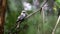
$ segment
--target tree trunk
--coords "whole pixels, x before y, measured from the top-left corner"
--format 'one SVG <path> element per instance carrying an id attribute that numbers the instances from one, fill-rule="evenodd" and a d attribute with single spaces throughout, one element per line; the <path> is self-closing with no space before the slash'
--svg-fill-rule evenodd
<path id="1" fill-rule="evenodd" d="M 4 34 L 4 27 L 5 17 L 6 5 L 6 0 L 0 0 L 2 1 L 0 7 L 0 34 Z"/>

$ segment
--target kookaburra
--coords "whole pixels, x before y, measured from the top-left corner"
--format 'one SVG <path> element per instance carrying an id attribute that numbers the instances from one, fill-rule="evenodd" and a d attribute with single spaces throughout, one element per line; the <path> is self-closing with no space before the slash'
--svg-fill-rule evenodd
<path id="1" fill-rule="evenodd" d="M 16 25 L 17 27 L 15 28 L 19 28 L 19 24 L 20 25 L 23 20 L 24 22 L 24 19 L 27 15 L 26 11 L 24 10 L 22 11 L 20 17 L 19 15 L 16 23 L 18 23 Z"/>
<path id="2" fill-rule="evenodd" d="M 22 11 L 20 16 L 18 16 L 17 22 L 20 22 L 18 21 L 22 22 L 27 15 L 25 10 Z"/>

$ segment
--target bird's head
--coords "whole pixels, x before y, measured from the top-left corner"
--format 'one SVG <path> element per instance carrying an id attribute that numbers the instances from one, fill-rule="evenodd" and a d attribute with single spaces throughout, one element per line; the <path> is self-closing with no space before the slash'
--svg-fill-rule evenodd
<path id="1" fill-rule="evenodd" d="M 23 9 L 22 13 L 26 13 L 25 9 L 24 11 Z"/>
<path id="2" fill-rule="evenodd" d="M 21 15 L 26 14 L 26 11 L 24 10 L 22 10 Z"/>

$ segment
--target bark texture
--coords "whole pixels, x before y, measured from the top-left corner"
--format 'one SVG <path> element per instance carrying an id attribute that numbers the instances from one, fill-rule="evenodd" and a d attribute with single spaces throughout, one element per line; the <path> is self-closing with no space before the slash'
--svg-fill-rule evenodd
<path id="1" fill-rule="evenodd" d="M 6 5 L 6 0 L 0 0 L 0 34 L 4 34 L 4 27 L 5 17 Z"/>

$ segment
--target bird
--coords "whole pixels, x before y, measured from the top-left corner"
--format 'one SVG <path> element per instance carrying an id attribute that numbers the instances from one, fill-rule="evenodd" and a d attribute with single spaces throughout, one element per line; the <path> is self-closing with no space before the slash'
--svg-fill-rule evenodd
<path id="1" fill-rule="evenodd" d="M 19 23 L 20 25 L 23 20 L 24 22 L 24 20 L 27 15 L 25 10 L 22 10 L 21 15 L 19 15 L 17 21 L 16 20 L 17 25 L 17 29 L 19 27 Z"/>
<path id="2" fill-rule="evenodd" d="M 21 21 L 24 21 L 24 19 L 27 15 L 25 10 L 22 10 L 21 15 L 19 15 L 16 21 L 16 25 L 15 23 L 14 27 L 10 28 L 12 29 L 8 31 L 8 34 L 12 34 L 12 31 L 15 27 L 15 29 L 19 29 L 19 25 L 23 22 Z M 15 32 L 14 31 L 14 33 L 15 33 Z"/>
<path id="3" fill-rule="evenodd" d="M 24 19 L 27 15 L 25 10 L 24 10 L 20 13 L 22 14 L 18 16 L 17 22 L 21 21 L 25 20 Z"/>

